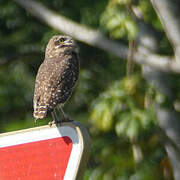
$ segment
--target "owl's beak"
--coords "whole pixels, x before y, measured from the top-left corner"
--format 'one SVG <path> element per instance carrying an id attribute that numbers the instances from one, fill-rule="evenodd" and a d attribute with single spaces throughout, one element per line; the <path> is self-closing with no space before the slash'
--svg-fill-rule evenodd
<path id="1" fill-rule="evenodd" d="M 65 46 L 74 46 L 74 41 L 72 40 L 67 40 L 62 44 Z"/>
<path id="2" fill-rule="evenodd" d="M 65 42 L 64 40 L 64 44 L 69 45 L 74 43 L 74 42 L 72 38 L 67 39 Z"/>

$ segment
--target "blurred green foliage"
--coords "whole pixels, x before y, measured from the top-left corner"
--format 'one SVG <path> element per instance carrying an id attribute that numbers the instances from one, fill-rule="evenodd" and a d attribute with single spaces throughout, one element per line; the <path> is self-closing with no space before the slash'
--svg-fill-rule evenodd
<path id="1" fill-rule="evenodd" d="M 118 0 L 120 1 L 112 0 L 114 1 L 109 1 L 109 3 L 106 8 L 102 14 L 100 18 L 100 21 L 103 27 L 109 31 L 111 37 L 116 39 L 124 37 L 128 37 L 129 40 L 132 40 L 136 38 L 137 32 L 137 26 L 130 13 L 128 9 L 128 5 L 130 4 L 130 0 Z"/>
<path id="2" fill-rule="evenodd" d="M 126 77 L 126 62 L 112 55 L 100 50 L 78 42 L 80 49 L 81 65 L 81 69 L 79 81 L 72 98 L 67 103 L 64 108 L 65 112 L 74 119 L 81 122 L 88 127 L 92 139 L 91 154 L 84 180 L 124 180 L 132 179 L 143 180 L 159 180 L 164 179 L 162 161 L 166 158 L 166 154 L 161 144 L 158 133 L 158 129 L 153 102 L 160 97 L 153 87 L 150 87 L 142 77 L 141 67 L 135 66 L 135 72 L 131 75 Z M 0 3 L 0 132 L 4 132 L 37 126 L 48 123 L 50 116 L 44 120 L 39 120 L 35 125 L 32 115 L 32 102 L 35 76 L 38 68 L 44 57 L 44 49 L 50 37 L 58 32 L 39 21 L 11 0 L 2 0 Z M 51 9 L 79 23 L 101 30 L 110 38 L 120 40 L 128 44 L 128 41 L 135 40 L 138 33 L 138 24 L 131 7 L 135 7 L 141 12 L 144 22 L 153 26 L 161 36 L 159 42 L 160 52 L 172 53 L 171 48 L 165 36 L 161 25 L 149 1 L 150 0 L 82 0 L 74 1 L 56 0 L 46 1 L 38 0 Z M 138 148 L 141 155 L 140 162 L 135 155 L 134 142 Z"/>
<path id="3" fill-rule="evenodd" d="M 130 77 L 125 77 L 121 80 L 113 81 L 109 88 L 104 92 L 95 100 L 93 109 L 91 113 L 91 118 L 94 125 L 98 127 L 98 129 L 106 132 L 112 130 L 114 127 L 115 133 L 116 131 L 117 136 L 126 136 L 131 139 L 137 137 L 139 132 L 140 134 L 144 128 L 145 129 L 155 123 L 155 118 L 153 108 L 144 108 L 145 90 L 146 89 L 144 81 L 140 75 L 133 75 Z"/>

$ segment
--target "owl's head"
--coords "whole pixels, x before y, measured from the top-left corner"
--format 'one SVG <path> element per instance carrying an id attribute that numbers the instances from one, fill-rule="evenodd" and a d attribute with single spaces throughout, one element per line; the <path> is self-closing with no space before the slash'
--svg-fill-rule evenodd
<path id="1" fill-rule="evenodd" d="M 61 35 L 56 35 L 52 37 L 49 41 L 46 48 L 45 57 L 48 58 L 59 57 L 61 53 L 65 53 L 72 52 L 77 50 L 77 47 L 74 40 L 69 36 Z"/>

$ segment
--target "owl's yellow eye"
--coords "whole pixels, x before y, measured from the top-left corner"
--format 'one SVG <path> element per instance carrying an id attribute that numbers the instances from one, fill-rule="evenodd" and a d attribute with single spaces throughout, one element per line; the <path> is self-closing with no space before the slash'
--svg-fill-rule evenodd
<path id="1" fill-rule="evenodd" d="M 66 39 L 62 37 L 63 38 L 61 38 L 58 40 L 60 44 L 61 43 L 64 42 Z"/>

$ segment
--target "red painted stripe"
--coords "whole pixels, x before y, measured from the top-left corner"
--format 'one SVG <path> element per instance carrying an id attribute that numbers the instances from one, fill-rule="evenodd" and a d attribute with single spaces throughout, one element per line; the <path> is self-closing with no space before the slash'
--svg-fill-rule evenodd
<path id="1" fill-rule="evenodd" d="M 61 137 L 45 140 L 38 141 L 34 142 L 11 146 L 0 148 L 0 180 L 51 180 L 55 179 L 62 180 L 64 176 L 72 149 L 72 141 L 69 137 Z"/>

